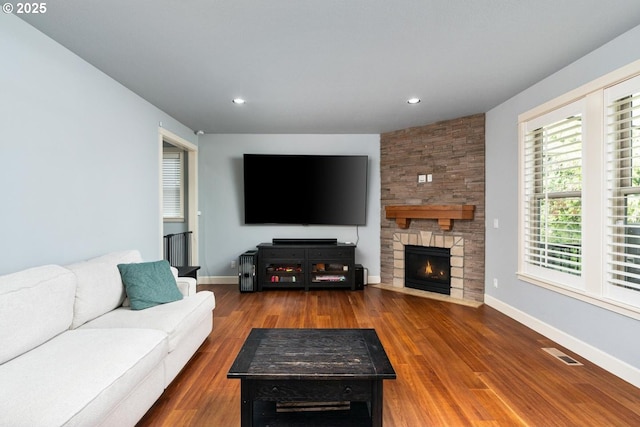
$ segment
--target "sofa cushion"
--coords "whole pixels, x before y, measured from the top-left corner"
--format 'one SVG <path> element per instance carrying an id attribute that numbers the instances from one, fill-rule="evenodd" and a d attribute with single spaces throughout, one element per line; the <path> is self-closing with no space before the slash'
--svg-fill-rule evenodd
<path id="1" fill-rule="evenodd" d="M 213 293 L 209 291 L 201 291 L 194 295 L 175 302 L 156 306 L 145 310 L 136 311 L 125 307 L 121 307 L 85 324 L 81 328 L 124 328 L 129 327 L 159 329 L 168 335 L 169 351 L 173 351 L 185 335 L 189 334 L 196 325 L 215 308 L 215 298 Z"/>
<path id="2" fill-rule="evenodd" d="M 179 290 L 169 264 L 165 259 L 160 261 L 126 264 L 118 264 L 118 268 L 120 272 L 130 304 L 131 310 L 141 310 L 161 304 L 172 302 L 182 299 L 183 295 Z"/>
<path id="3" fill-rule="evenodd" d="M 76 328 L 86 322 L 95 318 L 120 306 L 125 299 L 125 291 L 117 264 L 141 262 L 142 258 L 139 252 L 135 250 L 114 252 L 82 262 L 76 263 L 66 266 L 70 270 L 77 276 L 77 285 L 72 328 Z"/>
<path id="4" fill-rule="evenodd" d="M 159 331 L 139 329 L 78 329 L 65 332 L 39 347 L 0 366 L 0 424 L 14 427 L 29 426 L 97 425 L 142 381 L 161 366 L 167 353 L 166 335 Z M 163 386 L 161 382 L 156 386 L 158 394 L 162 392 Z"/>
<path id="5" fill-rule="evenodd" d="M 43 343 L 69 328 L 73 317 L 73 308 L 76 285 L 76 280 L 73 274 L 60 266 L 50 265 L 29 269 L 0 277 L 0 364 L 5 362 Z"/>

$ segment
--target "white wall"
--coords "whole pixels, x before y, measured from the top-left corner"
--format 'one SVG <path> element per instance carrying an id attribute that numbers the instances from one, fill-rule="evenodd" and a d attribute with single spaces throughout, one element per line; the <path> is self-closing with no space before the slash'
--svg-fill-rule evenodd
<path id="1" fill-rule="evenodd" d="M 145 259 L 161 259 L 161 236 L 158 126 L 161 121 L 164 127 L 195 143 L 196 138 L 193 132 L 23 21 L 10 14 L 0 14 L 0 83 L 0 157 L 3 163 L 0 173 L 0 193 L 3 199 L 0 209 L 0 221 L 3 225 L 0 237 L 0 275 L 44 263 L 64 264 L 114 250 L 139 248 Z"/>
<path id="2" fill-rule="evenodd" d="M 628 32 L 500 105 L 489 111 L 486 116 L 486 250 L 485 301 L 615 373 L 640 386 L 640 322 L 595 306 L 519 280 L 515 276 L 517 270 L 518 236 L 517 222 L 518 216 L 518 140 L 517 127 L 518 115 L 567 92 L 640 58 L 640 26 Z M 493 228 L 493 218 L 499 219 L 499 229 Z M 493 286 L 493 278 L 498 279 L 498 289 Z"/>
<path id="3" fill-rule="evenodd" d="M 356 262 L 368 267 L 370 276 L 380 276 L 380 174 L 379 170 L 380 154 L 379 135 L 243 135 L 209 134 L 199 138 L 199 158 L 200 252 L 201 276 L 213 277 L 215 281 L 225 277 L 237 281 L 237 271 L 230 268 L 230 262 L 246 251 L 263 242 L 271 242 L 272 238 L 304 237 L 309 238 L 336 238 L 340 241 L 356 242 L 359 238 L 356 254 Z M 308 226 L 243 225 L 243 169 L 242 162 L 244 153 L 305 154 L 360 154 L 369 156 L 369 168 L 367 222 L 366 226 Z"/>

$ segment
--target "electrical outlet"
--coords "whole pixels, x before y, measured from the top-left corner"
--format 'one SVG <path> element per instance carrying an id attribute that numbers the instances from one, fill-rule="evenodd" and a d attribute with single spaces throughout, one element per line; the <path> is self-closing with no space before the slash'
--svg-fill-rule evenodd
<path id="1" fill-rule="evenodd" d="M 493 284 L 494 288 L 498 288 L 498 279 L 496 278 L 493 279 Z"/>
<path id="2" fill-rule="evenodd" d="M 236 267 L 236 261 L 234 260 L 233 259 L 230 263 L 230 267 L 231 269 L 235 269 Z"/>

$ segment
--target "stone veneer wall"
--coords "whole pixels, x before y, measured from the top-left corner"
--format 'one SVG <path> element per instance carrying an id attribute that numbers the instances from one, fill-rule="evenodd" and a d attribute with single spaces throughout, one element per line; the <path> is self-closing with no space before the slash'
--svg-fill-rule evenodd
<path id="1" fill-rule="evenodd" d="M 433 239 L 462 238 L 464 242 L 463 279 L 462 289 L 453 290 L 452 297 L 482 302 L 484 294 L 485 218 L 485 114 L 479 114 L 423 126 L 381 134 L 381 283 L 400 286 L 397 275 L 399 238 L 420 239 L 427 231 Z M 442 231 L 435 220 L 422 220 L 412 219 L 409 229 L 400 229 L 393 219 L 386 219 L 385 210 L 386 205 L 401 205 L 405 204 L 426 205 L 466 204 L 475 206 L 474 220 L 454 220 L 452 231 Z M 418 183 L 418 174 L 432 174 L 433 182 Z"/>

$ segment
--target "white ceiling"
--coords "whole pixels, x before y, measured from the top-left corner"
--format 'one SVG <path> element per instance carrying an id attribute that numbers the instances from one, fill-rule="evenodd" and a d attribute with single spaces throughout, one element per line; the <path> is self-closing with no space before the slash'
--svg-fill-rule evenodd
<path id="1" fill-rule="evenodd" d="M 134 0 L 49 0 L 45 14 L 20 17 L 190 128 L 211 133 L 380 133 L 488 111 L 493 107 L 640 23 L 640 0 Z M 417 105 L 407 105 L 406 100 L 415 95 L 423 100 Z M 240 107 L 230 101 L 239 95 L 248 101 Z"/>

